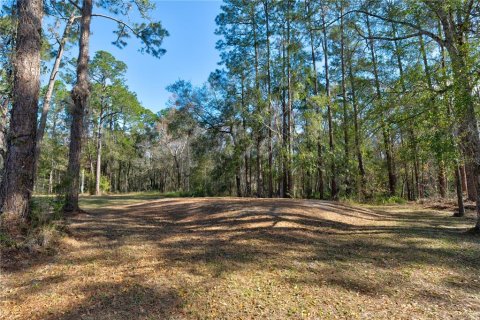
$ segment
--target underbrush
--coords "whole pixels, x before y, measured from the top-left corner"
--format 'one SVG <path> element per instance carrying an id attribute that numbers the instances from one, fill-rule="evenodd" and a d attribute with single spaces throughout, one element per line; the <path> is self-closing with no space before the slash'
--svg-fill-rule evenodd
<path id="1" fill-rule="evenodd" d="M 184 197 L 205 197 L 209 195 L 205 192 L 200 190 L 201 191 L 176 191 L 168 192 L 160 194 L 163 197 L 169 198 Z"/>
<path id="2" fill-rule="evenodd" d="M 10 229 L 8 222 L 3 215 L 2 226 L 0 229 L 0 248 L 3 250 L 25 250 L 29 252 L 53 252 L 57 246 L 59 239 L 66 233 L 66 228 L 63 219 L 62 211 L 63 205 L 63 198 L 59 197 L 34 197 L 31 202 L 31 208 L 30 215 L 27 222 L 22 224 L 15 224 L 20 226 L 14 230 Z"/>
<path id="3" fill-rule="evenodd" d="M 377 205 L 381 205 L 398 204 L 403 204 L 407 203 L 407 200 L 401 197 L 397 196 L 379 196 L 374 198 L 373 198 L 370 202 Z"/>

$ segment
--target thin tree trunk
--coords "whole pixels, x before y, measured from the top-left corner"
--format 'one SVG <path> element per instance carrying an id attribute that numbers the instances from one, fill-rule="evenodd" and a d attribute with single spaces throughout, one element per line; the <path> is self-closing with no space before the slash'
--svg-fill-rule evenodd
<path id="1" fill-rule="evenodd" d="M 288 146 L 288 137 L 287 128 L 288 124 L 287 115 L 287 88 L 288 88 L 285 84 L 285 78 L 289 76 L 286 73 L 287 66 L 286 57 L 286 44 L 285 27 L 283 27 L 282 52 L 282 161 L 282 180 L 281 197 L 284 198 L 288 196 L 288 158 L 287 154 Z"/>
<path id="2" fill-rule="evenodd" d="M 337 172 L 335 160 L 334 158 L 335 150 L 333 134 L 333 123 L 331 105 L 330 79 L 329 76 L 329 65 L 328 42 L 325 17 L 325 12 L 322 12 L 322 19 L 323 41 L 324 60 L 325 78 L 325 83 L 327 99 L 327 109 L 328 125 L 329 143 L 329 147 L 332 159 L 331 160 L 331 197 L 333 200 L 337 200 L 339 196 L 339 191 L 337 185 Z"/>
<path id="3" fill-rule="evenodd" d="M 85 169 L 82 169 L 81 174 L 81 181 L 80 192 L 83 194 L 85 190 Z"/>
<path id="4" fill-rule="evenodd" d="M 79 43 L 79 56 L 77 64 L 77 80 L 71 94 L 74 104 L 72 111 L 72 121 L 70 133 L 69 160 L 67 171 L 67 181 L 68 185 L 64 210 L 67 212 L 73 212 L 78 210 L 79 180 L 80 166 L 84 125 L 84 120 L 85 112 L 90 94 L 88 74 L 89 46 L 91 17 L 92 13 L 92 0 L 83 0 L 81 24 Z"/>
<path id="5" fill-rule="evenodd" d="M 99 196 L 101 193 L 100 185 L 101 181 L 101 165 L 102 143 L 102 120 L 100 120 L 98 126 L 97 136 L 96 157 L 96 163 L 95 184 L 95 195 Z M 102 114 L 100 114 L 101 118 Z"/>
<path id="6" fill-rule="evenodd" d="M 248 145 L 245 149 L 244 154 L 245 176 L 245 196 L 250 198 L 251 194 L 251 171 L 249 165 L 249 154 Z M 242 117 L 242 121 L 243 133 L 246 139 L 247 133 L 246 120 L 244 115 L 246 106 L 245 105 L 245 79 L 242 73 L 241 84 L 241 95 Z"/>
<path id="7" fill-rule="evenodd" d="M 458 212 L 454 212 L 454 216 L 458 217 L 462 217 L 465 215 L 465 211 L 463 199 L 463 194 L 461 178 L 461 174 L 460 167 L 456 165 L 455 170 L 455 177 L 456 191 L 458 208 Z"/>
<path id="8" fill-rule="evenodd" d="M 257 113 L 262 114 L 260 99 L 260 93 L 259 70 L 259 52 L 257 35 L 256 12 L 256 3 L 252 1 L 251 6 L 251 16 L 252 28 L 254 51 L 255 83 L 255 95 L 257 107 Z M 263 140 L 262 127 L 258 124 L 256 135 L 256 149 L 257 153 L 256 162 L 256 180 L 257 188 L 256 192 L 258 198 L 263 196 L 262 162 L 261 159 L 261 145 Z"/>
<path id="9" fill-rule="evenodd" d="M 465 165 L 461 165 L 460 168 L 461 173 L 461 177 L 462 189 L 464 193 L 468 193 L 467 180 L 466 170 Z"/>
<path id="10" fill-rule="evenodd" d="M 360 187 L 359 194 L 361 199 L 364 199 L 366 196 L 366 174 L 363 162 L 362 146 L 361 131 L 359 120 L 358 105 L 357 106 L 356 91 L 355 80 L 353 72 L 352 60 L 350 56 L 349 63 L 349 74 L 351 93 L 353 112 L 354 129 L 355 145 L 357 160 L 358 168 L 360 176 Z"/>
<path id="11" fill-rule="evenodd" d="M 48 194 L 52 194 L 53 192 L 53 165 L 52 163 L 52 167 L 49 172 L 49 181 L 48 190 Z"/>
<path id="12" fill-rule="evenodd" d="M 47 117 L 49 112 L 56 78 L 58 73 L 65 49 L 66 43 L 69 37 L 70 30 L 75 20 L 73 12 L 66 24 L 62 37 L 60 41 L 57 53 L 53 67 L 51 71 L 47 88 L 45 95 L 43 100 L 42 111 L 37 131 L 36 143 L 35 158 L 35 172 L 37 171 L 38 165 L 41 149 L 41 144 L 43 140 L 44 135 L 47 121 Z"/>
<path id="13" fill-rule="evenodd" d="M 291 57 L 291 28 L 290 5 L 290 1 L 288 1 L 288 8 L 287 29 L 287 93 L 288 98 L 287 107 L 287 171 L 287 187 L 286 196 L 290 198 L 294 196 L 294 184 L 292 172 L 293 136 L 293 115 L 292 117 L 293 107 L 292 102 L 294 96 L 292 82 Z"/>
<path id="14" fill-rule="evenodd" d="M 390 134 L 387 126 L 384 119 L 383 111 L 380 119 L 385 151 L 387 166 L 388 175 L 389 195 L 394 196 L 396 192 L 396 176 L 394 170 L 393 160 L 391 147 Z M 366 18 L 367 27 L 369 39 L 371 57 L 373 66 L 373 70 L 375 81 L 376 94 L 378 103 L 382 103 L 382 96 L 380 88 L 380 83 L 378 71 L 377 61 L 375 52 L 375 48 L 374 39 L 373 40 L 368 14 Z"/>
<path id="15" fill-rule="evenodd" d="M 323 161 L 321 139 L 321 128 L 318 129 L 319 134 L 317 138 L 317 185 L 317 190 L 319 194 L 319 199 L 325 199 L 324 190 L 323 165 L 324 165 Z M 314 38 L 314 34 L 313 29 L 309 23 L 310 46 L 311 54 L 311 60 L 313 72 L 314 82 L 314 95 L 318 96 L 319 92 L 318 87 L 318 77 L 316 63 L 315 47 Z M 306 0 L 306 6 L 308 14 L 310 14 L 310 2 Z M 316 113 L 321 114 L 320 106 L 316 105 Z M 310 17 L 307 18 L 310 19 Z"/>
<path id="16" fill-rule="evenodd" d="M 348 130 L 348 105 L 346 89 L 346 76 L 345 53 L 345 43 L 344 20 L 344 14 L 343 1 L 340 4 L 340 11 L 341 17 L 340 17 L 341 49 L 340 57 L 341 61 L 341 83 L 342 95 L 343 117 L 344 144 L 345 170 L 345 181 L 344 181 L 346 189 L 345 190 L 347 196 L 351 196 L 352 190 L 350 175 L 350 168 L 349 164 L 350 160 L 349 137 Z"/>
<path id="17" fill-rule="evenodd" d="M 428 62 L 427 52 L 426 52 L 424 40 L 422 35 L 420 35 L 419 38 L 420 49 L 422 56 L 423 65 L 428 87 L 433 96 L 431 100 L 433 105 L 432 106 L 436 116 L 438 116 L 438 108 L 436 107 L 435 100 L 434 90 L 430 68 Z M 437 152 L 437 179 L 440 196 L 444 199 L 447 195 L 447 183 L 445 171 L 445 164 L 441 156 Z"/>
<path id="18" fill-rule="evenodd" d="M 273 111 L 272 109 L 271 92 L 271 70 L 270 61 L 271 57 L 270 42 L 269 14 L 269 9 L 268 4 L 269 0 L 264 0 L 265 23 L 266 27 L 266 35 L 267 57 L 267 81 L 268 119 L 269 124 L 268 133 L 268 164 L 269 168 L 268 175 L 268 195 L 270 198 L 273 197 L 273 159 L 272 126 L 272 119 L 271 119 Z"/>
<path id="19" fill-rule="evenodd" d="M 41 38 L 43 11 L 43 0 L 17 0 L 18 21 L 14 67 L 13 106 L 11 111 L 10 126 L 7 144 L 7 154 L 4 175 L 0 190 L 3 214 L 8 214 L 12 222 L 12 232 L 17 232 L 16 228 L 27 219 L 30 208 L 29 206 L 34 184 L 34 162 L 39 92 L 40 88 L 40 68 Z"/>

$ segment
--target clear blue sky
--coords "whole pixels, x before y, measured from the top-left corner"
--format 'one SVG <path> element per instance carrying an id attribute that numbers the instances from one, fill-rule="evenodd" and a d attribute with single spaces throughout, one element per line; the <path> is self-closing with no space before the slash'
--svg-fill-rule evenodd
<path id="1" fill-rule="evenodd" d="M 139 42 L 135 39 L 131 38 L 127 47 L 121 50 L 110 44 L 115 36 L 112 32 L 115 28 L 115 23 L 99 18 L 92 19 L 91 57 L 95 51 L 106 50 L 110 52 L 119 60 L 123 61 L 128 65 L 127 84 L 132 91 L 136 92 L 143 106 L 156 112 L 165 107 L 170 94 L 166 91 L 165 87 L 179 79 L 190 80 L 193 84 L 200 85 L 206 81 L 210 72 L 218 68 L 219 54 L 215 47 L 218 37 L 214 35 L 215 27 L 215 17 L 220 11 L 221 1 L 195 0 L 156 0 L 156 9 L 152 16 L 162 21 L 163 26 L 169 31 L 170 36 L 165 39 L 163 47 L 167 50 L 166 54 L 159 59 L 138 52 Z"/>

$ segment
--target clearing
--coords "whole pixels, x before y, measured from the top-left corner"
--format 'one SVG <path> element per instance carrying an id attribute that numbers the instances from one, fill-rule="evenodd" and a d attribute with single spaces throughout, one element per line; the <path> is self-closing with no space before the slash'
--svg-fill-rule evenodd
<path id="1" fill-rule="evenodd" d="M 473 223 L 473 217 L 452 218 L 451 213 L 427 209 L 415 205 L 371 207 L 312 200 L 218 198 L 160 198 L 148 195 L 119 196 L 83 198 L 83 207 L 87 212 L 69 219 L 70 235 L 62 239 L 57 254 L 4 265 L 0 319 L 261 319 L 480 319 L 480 238 L 465 232 Z"/>

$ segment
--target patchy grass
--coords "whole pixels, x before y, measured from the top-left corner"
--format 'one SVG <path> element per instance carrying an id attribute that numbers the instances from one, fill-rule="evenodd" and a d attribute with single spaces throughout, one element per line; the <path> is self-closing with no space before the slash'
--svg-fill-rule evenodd
<path id="1" fill-rule="evenodd" d="M 7 319 L 330 319 L 480 319 L 480 238 L 465 232 L 473 223 L 473 216 L 452 219 L 451 213 L 425 209 L 417 205 L 357 206 L 313 200 L 215 198 L 173 198 L 159 199 L 156 194 L 82 198 L 83 208 L 90 212 L 69 218 L 71 236 L 63 240 L 57 255 L 36 260 L 27 260 L 3 266 L 0 317 Z"/>

